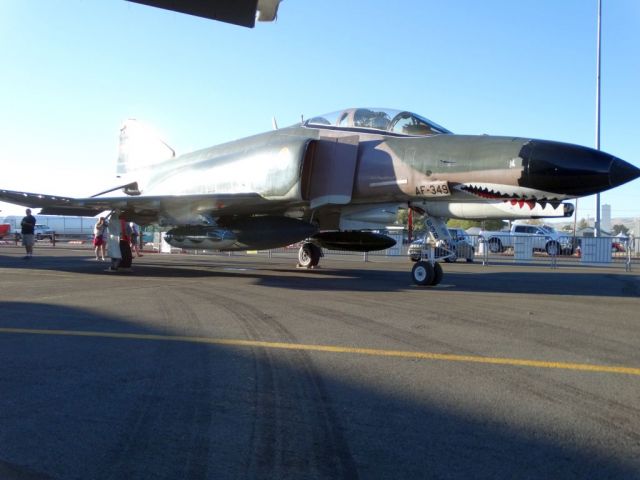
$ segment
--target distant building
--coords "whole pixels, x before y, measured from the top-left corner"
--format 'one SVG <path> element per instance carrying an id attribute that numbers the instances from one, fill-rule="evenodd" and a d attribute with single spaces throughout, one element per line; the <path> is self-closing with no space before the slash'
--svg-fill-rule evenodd
<path id="1" fill-rule="evenodd" d="M 588 226 L 584 228 L 578 228 L 576 231 L 576 237 L 594 237 L 595 228 L 591 226 Z"/>
<path id="2" fill-rule="evenodd" d="M 601 209 L 602 211 L 601 226 L 601 230 L 609 235 L 612 231 L 611 212 L 611 205 L 607 204 L 603 204 Z"/>

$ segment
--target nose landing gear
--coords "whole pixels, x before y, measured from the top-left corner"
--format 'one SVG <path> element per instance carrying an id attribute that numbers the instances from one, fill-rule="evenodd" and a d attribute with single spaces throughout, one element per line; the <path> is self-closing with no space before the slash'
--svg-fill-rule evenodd
<path id="1" fill-rule="evenodd" d="M 412 281 L 416 284 L 422 286 L 434 286 L 439 284 L 442 280 L 444 273 L 440 261 L 455 261 L 456 257 L 456 251 L 450 234 L 443 219 L 438 217 L 431 217 L 425 214 L 425 224 L 428 228 L 428 233 L 424 238 L 418 261 L 414 265 L 411 273 Z"/>

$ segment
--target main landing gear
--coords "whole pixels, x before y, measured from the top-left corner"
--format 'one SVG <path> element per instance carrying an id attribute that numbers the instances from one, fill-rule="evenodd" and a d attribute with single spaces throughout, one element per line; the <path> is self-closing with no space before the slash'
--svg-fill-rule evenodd
<path id="1" fill-rule="evenodd" d="M 317 266 L 322 255 L 322 249 L 313 243 L 309 242 L 304 242 L 300 248 L 298 254 L 298 266 L 304 268 L 313 268 Z"/>
<path id="2" fill-rule="evenodd" d="M 456 252 L 445 247 L 448 244 L 444 242 L 437 242 L 442 246 L 434 247 L 432 240 L 431 242 L 425 242 L 420 252 L 420 257 L 413 267 L 411 274 L 414 283 L 421 286 L 434 286 L 439 284 L 442 280 L 444 274 L 442 267 L 439 262 L 448 258 Z M 305 241 L 301 246 L 298 253 L 298 267 L 310 269 L 315 268 L 323 255 L 321 248 L 313 242 Z"/>

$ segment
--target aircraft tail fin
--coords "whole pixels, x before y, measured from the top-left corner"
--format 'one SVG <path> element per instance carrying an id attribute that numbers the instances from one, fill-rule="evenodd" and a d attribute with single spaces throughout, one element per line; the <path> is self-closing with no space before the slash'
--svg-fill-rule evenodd
<path id="1" fill-rule="evenodd" d="M 120 130 L 120 137 L 116 173 L 119 178 L 124 178 L 129 181 L 137 181 L 139 184 L 143 182 L 145 176 L 144 172 L 149 170 L 149 167 L 175 157 L 175 151 L 170 147 L 150 128 L 134 119 L 130 119 L 125 121 Z"/>

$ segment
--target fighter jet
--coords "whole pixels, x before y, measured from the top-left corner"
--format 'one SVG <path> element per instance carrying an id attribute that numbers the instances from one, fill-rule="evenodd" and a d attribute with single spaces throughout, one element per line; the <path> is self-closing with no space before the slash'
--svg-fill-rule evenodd
<path id="1" fill-rule="evenodd" d="M 385 109 L 355 108 L 313 117 L 294 125 L 179 156 L 167 145 L 135 121 L 126 121 L 121 130 L 117 170 L 122 182 L 113 189 L 88 198 L 65 198 L 57 196 L 0 190 L 0 200 L 43 209 L 41 213 L 93 216 L 108 209 L 140 224 L 154 224 L 167 228 L 166 240 L 172 245 L 188 249 L 239 250 L 276 248 L 300 242 L 299 266 L 310 268 L 318 265 L 323 249 L 367 251 L 387 249 L 396 242 L 377 231 L 394 222 L 399 208 L 409 208 L 424 215 L 433 241 L 450 241 L 445 221 L 450 218 L 469 219 L 563 217 L 573 214 L 573 206 L 563 201 L 608 190 L 640 176 L 639 168 L 607 153 L 578 145 L 516 137 L 457 135 L 414 112 Z M 432 257 L 413 268 L 415 283 L 434 285 L 442 279 L 441 265 Z"/>

